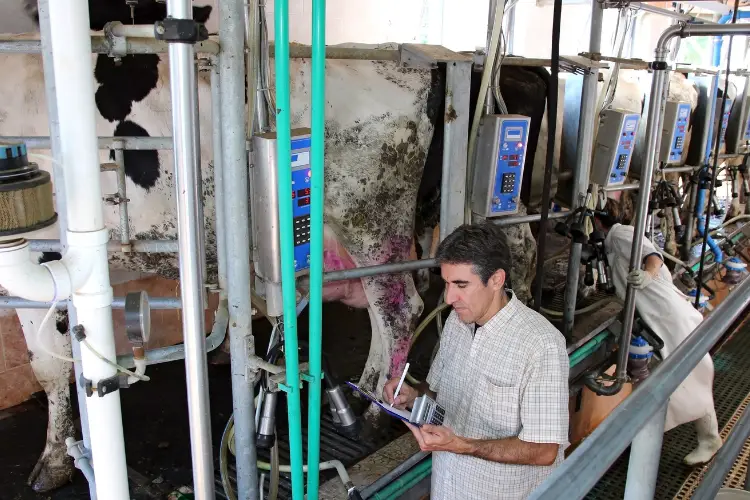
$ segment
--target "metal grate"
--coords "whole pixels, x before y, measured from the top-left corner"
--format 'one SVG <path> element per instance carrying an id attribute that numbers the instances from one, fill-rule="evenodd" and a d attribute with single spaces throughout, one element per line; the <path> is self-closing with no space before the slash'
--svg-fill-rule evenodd
<path id="1" fill-rule="evenodd" d="M 724 487 L 743 488 L 744 481 L 747 471 L 746 465 L 748 455 L 750 455 L 750 442 L 746 442 L 733 467 L 727 477 L 723 485 Z M 702 481 L 705 474 L 713 463 L 713 459 L 710 463 L 693 470 L 683 484 L 681 488 L 675 496 L 673 500 L 689 500 L 692 496 L 695 490 Z M 736 424 L 739 418 L 743 413 L 750 402 L 750 395 L 748 395 L 721 431 L 720 436 L 724 442 Z"/>
<path id="2" fill-rule="evenodd" d="M 733 335 L 713 356 L 715 369 L 714 388 L 714 398 L 719 427 L 724 428 L 730 421 L 736 409 L 742 405 L 750 393 L 750 322 L 746 321 L 736 329 Z M 683 485 L 694 470 L 682 463 L 683 457 L 693 450 L 697 444 L 693 424 L 684 424 L 665 434 L 657 482 L 655 499 L 671 499 L 682 490 Z M 628 448 L 585 498 L 593 500 L 619 500 L 623 498 L 629 454 Z"/>

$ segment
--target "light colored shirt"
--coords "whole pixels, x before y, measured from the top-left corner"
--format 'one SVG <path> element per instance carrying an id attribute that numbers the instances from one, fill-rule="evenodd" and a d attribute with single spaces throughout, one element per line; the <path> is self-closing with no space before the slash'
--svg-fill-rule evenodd
<path id="1" fill-rule="evenodd" d="M 702 314 L 693 307 L 691 298 L 684 294 L 673 284 L 670 272 L 666 265 L 662 265 L 659 270 L 659 274 L 646 288 L 636 291 L 635 298 L 637 312 L 646 323 L 665 343 L 660 352 L 664 358 L 668 357 L 692 332 L 703 320 Z M 677 426 L 700 418 L 714 411 L 713 389 L 714 367 L 710 355 L 706 354 L 688 376 L 673 393 L 669 401 L 665 425 L 665 432 Z M 608 261 L 612 270 L 612 280 L 619 298 L 625 300 L 627 285 L 626 278 L 628 274 L 634 234 L 634 226 L 615 224 L 609 231 L 604 243 Z M 644 237 L 642 245 L 642 256 L 644 260 L 650 255 L 655 254 L 661 256 L 661 252 L 649 239 Z"/>
<path id="2" fill-rule="evenodd" d="M 462 323 L 454 310 L 447 320 L 440 342 L 440 346 L 427 378 L 430 388 L 437 393 L 437 402 L 446 409 L 445 425 L 457 435 L 465 438 L 490 440 L 514 437 L 531 443 L 556 443 L 560 445 L 555 462 L 550 466 L 523 465 L 499 463 L 469 456 L 443 452 L 433 452 L 431 500 L 461 500 L 524 499 L 563 461 L 564 449 L 568 446 L 569 402 L 568 378 L 569 364 L 564 336 L 541 315 L 522 304 L 513 294 L 507 305 L 474 333 L 474 326 Z"/>

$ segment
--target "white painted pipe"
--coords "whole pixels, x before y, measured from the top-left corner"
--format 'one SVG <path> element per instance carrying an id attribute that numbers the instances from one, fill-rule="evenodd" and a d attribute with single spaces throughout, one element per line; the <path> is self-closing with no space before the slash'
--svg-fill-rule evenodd
<path id="1" fill-rule="evenodd" d="M 94 86 L 88 3 L 75 0 L 55 0 L 49 5 L 54 67 L 63 163 L 65 170 L 65 187 L 68 216 L 68 254 L 83 246 L 93 251 L 86 265 L 92 269 L 80 287 L 75 276 L 71 276 L 73 285 L 73 302 L 76 308 L 79 323 L 84 329 L 88 341 L 97 351 L 110 360 L 116 359 L 111 307 L 113 295 L 110 283 L 106 247 L 109 233 L 104 226 L 98 145 L 95 116 Z M 119 390 L 101 397 L 95 395 L 86 399 L 89 421 L 93 463 L 98 497 L 116 500 L 129 500 L 129 495 Z M 81 348 L 83 376 L 95 384 L 116 374 L 115 368 L 99 359 L 86 347 Z"/>

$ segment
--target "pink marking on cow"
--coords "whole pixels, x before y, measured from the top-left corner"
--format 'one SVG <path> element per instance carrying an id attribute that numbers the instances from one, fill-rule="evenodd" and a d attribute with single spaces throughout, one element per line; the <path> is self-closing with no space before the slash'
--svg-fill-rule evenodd
<path id="1" fill-rule="evenodd" d="M 360 279 L 352 279 L 350 280 L 335 282 L 324 284 L 323 291 L 323 300 L 327 302 L 330 301 L 340 301 L 351 307 L 360 308 L 367 308 L 369 304 L 366 297 L 362 283 Z M 350 255 L 330 231 L 325 231 L 323 256 L 324 272 L 335 271 L 353 269 L 357 267 Z"/>
<path id="2" fill-rule="evenodd" d="M 389 375 L 392 377 L 400 376 L 405 366 L 410 348 L 410 339 L 405 338 L 401 339 L 397 339 L 394 343 L 391 359 Z"/>

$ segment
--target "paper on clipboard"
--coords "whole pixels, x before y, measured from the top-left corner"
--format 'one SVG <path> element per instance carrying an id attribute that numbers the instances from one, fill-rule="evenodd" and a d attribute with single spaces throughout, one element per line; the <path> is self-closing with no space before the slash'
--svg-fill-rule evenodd
<path id="1" fill-rule="evenodd" d="M 371 392 L 359 387 L 355 384 L 348 381 L 346 383 L 352 388 L 364 396 L 364 397 L 373 402 L 393 417 L 400 419 L 412 425 L 418 425 L 410 421 L 411 412 L 406 410 L 402 410 L 392 407 L 377 397 Z"/>

